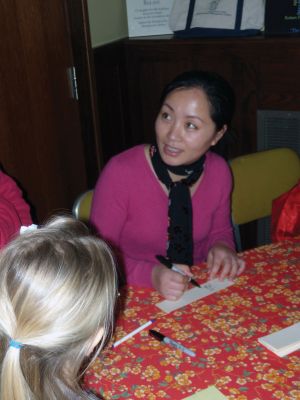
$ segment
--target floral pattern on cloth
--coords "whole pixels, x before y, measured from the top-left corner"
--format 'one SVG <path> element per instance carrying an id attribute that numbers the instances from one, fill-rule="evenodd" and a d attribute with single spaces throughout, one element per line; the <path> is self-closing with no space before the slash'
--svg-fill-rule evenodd
<path id="1" fill-rule="evenodd" d="M 247 265 L 245 273 L 236 280 L 234 285 L 167 314 L 159 310 L 155 304 L 162 300 L 161 296 L 153 290 L 133 287 L 126 287 L 116 328 L 114 340 L 117 340 L 149 320 L 155 318 L 152 328 L 161 332 L 196 352 L 196 358 L 190 357 L 173 348 L 150 337 L 146 329 L 113 350 L 110 345 L 85 374 L 85 385 L 96 393 L 100 393 L 106 399 L 183 399 L 198 391 L 213 385 L 230 400 L 267 400 L 271 399 L 282 400 L 300 399 L 300 350 L 282 358 L 278 357 L 259 343 L 257 338 L 281 329 L 300 321 L 300 239 L 265 246 L 244 252 L 243 256 Z M 207 276 L 204 263 L 198 267 L 193 267 L 194 275 L 200 283 L 206 281 Z"/>

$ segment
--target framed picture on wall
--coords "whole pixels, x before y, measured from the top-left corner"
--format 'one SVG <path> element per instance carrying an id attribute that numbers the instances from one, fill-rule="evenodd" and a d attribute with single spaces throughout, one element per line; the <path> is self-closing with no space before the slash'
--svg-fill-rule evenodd
<path id="1" fill-rule="evenodd" d="M 169 27 L 169 17 L 174 0 L 126 0 L 127 14 L 129 37 L 158 35 L 169 34 L 173 34 Z"/>

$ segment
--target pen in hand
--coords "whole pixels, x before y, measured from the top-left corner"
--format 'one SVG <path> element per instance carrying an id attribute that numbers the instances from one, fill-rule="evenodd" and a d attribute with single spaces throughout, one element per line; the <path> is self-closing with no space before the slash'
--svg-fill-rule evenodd
<path id="1" fill-rule="evenodd" d="M 168 268 L 184 276 L 187 276 L 186 273 L 179 268 L 174 265 L 170 260 L 163 256 L 159 255 L 156 256 L 156 257 L 159 262 Z M 190 277 L 190 282 L 195 286 L 199 288 L 201 287 L 195 279 L 191 278 Z"/>

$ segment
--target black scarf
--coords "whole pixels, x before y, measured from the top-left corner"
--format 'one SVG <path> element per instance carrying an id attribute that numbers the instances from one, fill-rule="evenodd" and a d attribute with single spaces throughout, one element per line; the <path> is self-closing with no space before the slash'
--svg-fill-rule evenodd
<path id="1" fill-rule="evenodd" d="M 201 156 L 197 161 L 189 165 L 171 166 L 164 163 L 156 146 L 152 145 L 150 148 L 150 156 L 153 167 L 158 178 L 167 188 L 169 192 L 169 205 L 168 214 L 169 220 L 167 250 L 167 257 L 171 262 L 176 263 L 186 264 L 190 266 L 193 265 L 193 241 L 192 210 L 192 202 L 189 188 L 198 180 L 202 173 L 205 159 L 205 155 Z M 188 177 L 173 183 L 168 172 L 169 171 L 177 175 L 186 176 Z"/>

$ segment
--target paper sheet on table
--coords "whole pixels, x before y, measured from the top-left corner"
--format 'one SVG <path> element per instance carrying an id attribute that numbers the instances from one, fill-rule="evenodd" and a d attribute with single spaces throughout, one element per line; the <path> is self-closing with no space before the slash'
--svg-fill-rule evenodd
<path id="1" fill-rule="evenodd" d="M 300 322 L 290 326 L 257 339 L 259 342 L 279 356 L 283 357 L 295 351 L 300 349 Z"/>
<path id="2" fill-rule="evenodd" d="M 234 284 L 234 282 L 227 279 L 222 281 L 215 279 L 205 283 L 201 285 L 201 289 L 196 287 L 185 292 L 183 296 L 177 301 L 173 301 L 165 300 L 156 304 L 156 306 L 166 313 L 168 313 L 180 308 L 202 298 L 226 288 Z"/>
<path id="3" fill-rule="evenodd" d="M 182 400 L 225 400 L 227 399 L 215 386 L 211 386 L 206 389 L 200 391 Z"/>

